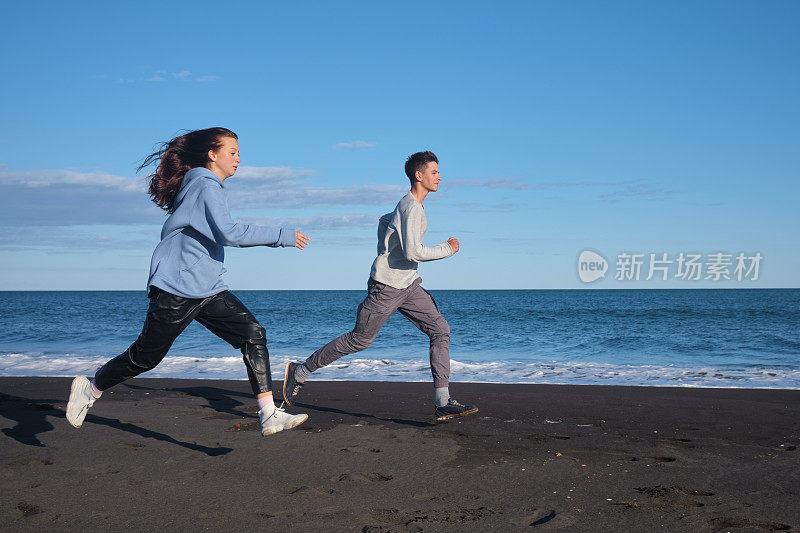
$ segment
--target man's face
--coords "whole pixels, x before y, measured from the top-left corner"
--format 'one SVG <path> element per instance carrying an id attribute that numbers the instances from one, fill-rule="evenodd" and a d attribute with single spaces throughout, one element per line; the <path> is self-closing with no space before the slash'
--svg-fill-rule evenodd
<path id="1" fill-rule="evenodd" d="M 416 172 L 417 178 L 423 187 L 429 192 L 435 192 L 438 190 L 438 186 L 441 179 L 439 172 L 438 163 L 434 162 L 428 162 L 424 167 Z"/>

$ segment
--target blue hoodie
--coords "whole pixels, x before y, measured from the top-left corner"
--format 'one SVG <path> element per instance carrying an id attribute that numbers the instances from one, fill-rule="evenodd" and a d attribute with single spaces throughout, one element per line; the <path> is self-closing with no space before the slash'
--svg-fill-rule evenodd
<path id="1" fill-rule="evenodd" d="M 165 221 L 161 234 L 161 241 L 156 247 L 152 257 L 148 285 L 158 287 L 170 293 L 187 298 L 203 298 L 225 291 L 227 287 L 222 280 L 224 255 L 224 246 L 242 247 L 263 245 L 274 247 L 294 246 L 296 241 L 295 230 L 287 228 L 275 228 L 239 223 L 233 220 L 230 215 L 223 183 L 216 174 L 204 167 L 198 167 L 186 172 L 182 186 L 175 200 L 175 209 Z"/>

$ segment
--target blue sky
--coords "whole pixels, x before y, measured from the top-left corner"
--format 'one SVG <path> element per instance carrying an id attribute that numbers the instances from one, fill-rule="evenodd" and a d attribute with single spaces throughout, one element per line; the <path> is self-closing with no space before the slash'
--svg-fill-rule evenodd
<path id="1" fill-rule="evenodd" d="M 428 245 L 459 237 L 463 250 L 451 259 L 422 265 L 421 274 L 428 288 L 597 288 L 800 287 L 798 227 L 800 90 L 800 4 L 793 2 L 403 2 L 206 3 L 202 2 L 70 3 L 42 1 L 4 6 L 0 133 L 0 289 L 142 289 L 164 215 L 149 202 L 138 164 L 157 144 L 182 130 L 222 125 L 239 133 L 243 167 L 226 184 L 233 216 L 250 222 L 297 225 L 313 238 L 307 250 L 258 248 L 228 250 L 226 280 L 232 289 L 362 289 L 375 253 L 377 217 L 391 210 L 408 187 L 402 164 L 410 153 L 428 148 L 438 154 L 443 179 L 439 192 L 426 199 Z M 762 255 L 758 280 L 686 280 L 673 277 L 635 280 L 614 280 L 615 261 L 620 253 L 663 254 L 673 261 L 681 253 Z M 584 249 L 599 252 L 610 263 L 607 277 L 586 285 L 578 278 L 577 257 Z"/>

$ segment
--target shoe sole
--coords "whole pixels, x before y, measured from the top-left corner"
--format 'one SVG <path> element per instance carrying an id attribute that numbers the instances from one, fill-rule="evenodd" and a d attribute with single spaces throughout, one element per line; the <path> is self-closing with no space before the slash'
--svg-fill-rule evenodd
<path id="1" fill-rule="evenodd" d="M 303 414 L 301 415 L 295 415 L 302 418 L 298 418 L 296 422 L 294 422 L 290 425 L 283 427 L 271 427 L 266 429 L 262 429 L 262 436 L 266 436 L 271 435 L 284 430 L 291 429 L 300 425 L 308 419 L 308 414 Z"/>
<path id="2" fill-rule="evenodd" d="M 286 378 L 289 374 L 289 370 L 291 363 L 291 361 L 286 363 L 285 370 L 285 377 L 283 383 L 282 392 L 283 392 L 284 400 L 287 404 L 291 406 L 293 405 L 289 398 L 288 397 L 286 386 L 287 382 L 287 378 Z"/>
<path id="3" fill-rule="evenodd" d="M 82 427 L 82 421 L 77 424 L 73 421 L 72 413 L 69 412 L 69 404 L 71 403 L 77 387 L 81 382 L 79 377 L 75 377 L 71 385 L 70 396 L 67 407 L 66 411 L 66 417 L 68 421 L 73 427 L 78 428 Z"/>
<path id="4" fill-rule="evenodd" d="M 436 422 L 448 421 L 457 418 L 468 416 L 476 413 L 479 411 L 478 407 L 464 412 L 456 414 L 440 416 L 436 417 Z"/>

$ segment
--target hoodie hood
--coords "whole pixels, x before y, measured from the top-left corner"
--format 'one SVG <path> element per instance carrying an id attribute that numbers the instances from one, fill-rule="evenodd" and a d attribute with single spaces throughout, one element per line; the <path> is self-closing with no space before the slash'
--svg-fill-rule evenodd
<path id="1" fill-rule="evenodd" d="M 176 206 L 180 204 L 188 192 L 196 186 L 203 183 L 207 179 L 216 183 L 221 187 L 225 187 L 221 179 L 212 171 L 204 167 L 196 167 L 189 170 L 184 176 L 181 189 L 176 197 L 175 202 Z"/>

